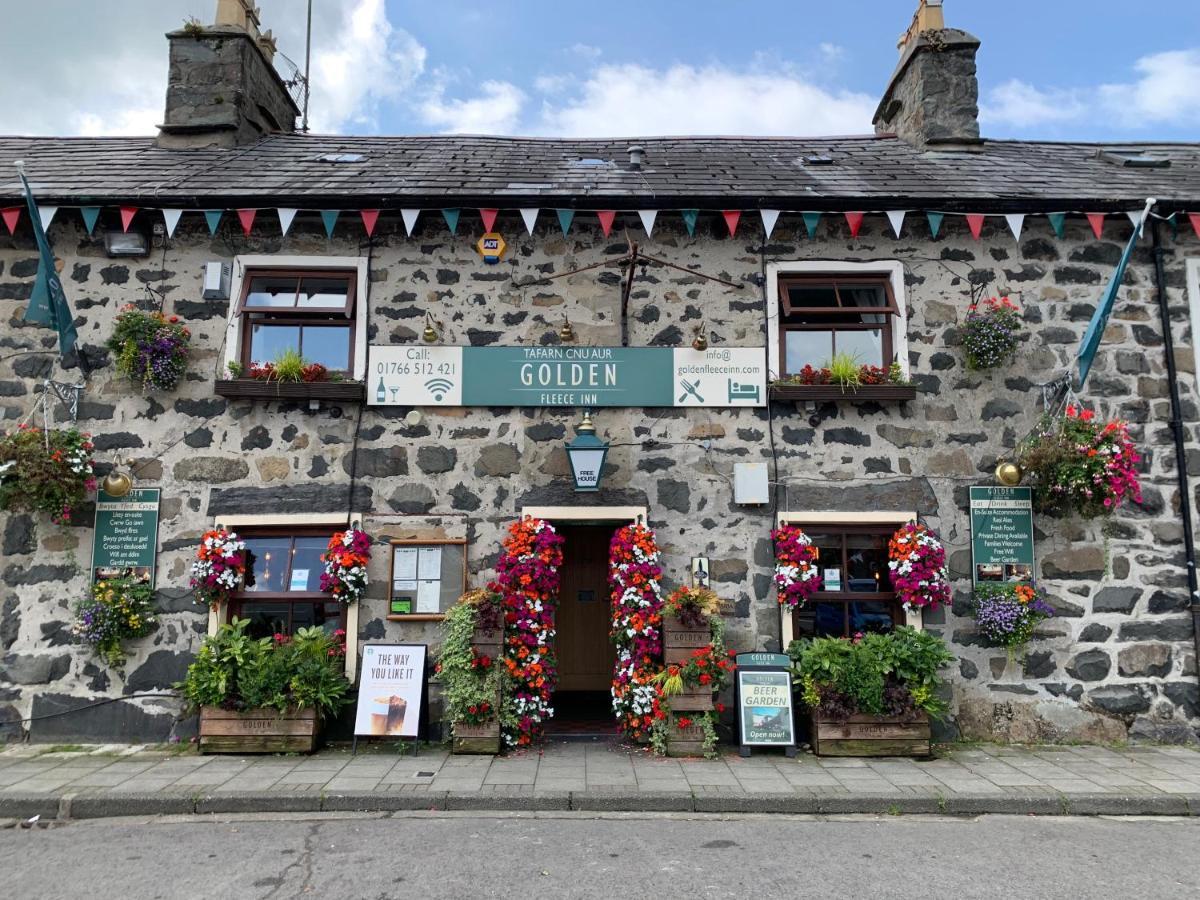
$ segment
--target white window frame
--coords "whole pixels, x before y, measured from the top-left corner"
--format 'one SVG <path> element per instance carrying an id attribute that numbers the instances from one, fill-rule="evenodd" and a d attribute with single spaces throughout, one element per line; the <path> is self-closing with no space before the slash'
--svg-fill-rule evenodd
<path id="1" fill-rule="evenodd" d="M 225 338 L 225 363 L 240 363 L 242 328 L 245 316 L 238 311 L 247 271 L 254 269 L 311 269 L 315 271 L 350 270 L 356 273 L 354 324 L 354 363 L 351 378 L 356 381 L 365 381 L 367 369 L 367 338 L 368 312 L 366 305 L 368 286 L 368 263 L 365 257 L 342 256 L 260 255 L 239 255 L 234 258 L 230 292 L 230 309 Z"/>
<path id="2" fill-rule="evenodd" d="M 215 518 L 213 528 L 236 531 L 247 527 L 282 526 L 310 527 L 329 525 L 332 533 L 344 529 L 347 519 L 344 514 L 274 514 L 252 515 L 224 515 Z M 347 679 L 353 683 L 356 676 L 358 656 L 359 603 L 350 603 L 346 609 L 346 643 L 345 672 Z M 214 635 L 221 624 L 226 623 L 229 617 L 229 605 L 222 603 L 216 608 L 210 607 L 208 617 L 208 635 Z M 351 513 L 350 520 L 354 527 L 361 528 L 363 514 Z"/>
<path id="3" fill-rule="evenodd" d="M 894 355 L 905 378 L 909 377 L 908 345 L 906 330 L 907 303 L 904 266 L 899 260 L 857 261 L 835 260 L 794 260 L 769 263 L 767 267 L 767 340 L 769 377 L 774 379 L 782 376 L 779 342 L 780 314 L 781 309 L 779 286 L 780 276 L 799 275 L 805 276 L 834 275 L 860 276 L 867 275 L 885 276 L 889 279 L 898 312 L 893 317 L 892 342 Z M 884 367 L 891 361 L 884 361 Z"/>
<path id="4" fill-rule="evenodd" d="M 834 511 L 824 510 L 820 511 L 801 511 L 779 512 L 776 516 L 776 528 L 795 523 L 833 527 L 844 525 L 861 525 L 894 524 L 898 529 L 901 525 L 917 522 L 917 513 L 913 511 Z M 789 610 L 781 608 L 783 649 L 786 649 L 794 638 L 792 617 Z M 905 625 L 923 631 L 923 619 L 922 610 L 905 610 Z"/>

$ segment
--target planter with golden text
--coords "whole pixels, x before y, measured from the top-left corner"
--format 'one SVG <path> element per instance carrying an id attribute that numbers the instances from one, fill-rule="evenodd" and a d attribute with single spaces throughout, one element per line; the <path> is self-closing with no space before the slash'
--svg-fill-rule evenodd
<path id="1" fill-rule="evenodd" d="M 500 729 L 499 720 L 495 718 L 482 724 L 470 724 L 463 722 L 453 722 L 453 752 L 457 754 L 480 754 L 495 755 L 500 752 Z"/>
<path id="2" fill-rule="evenodd" d="M 691 657 L 694 651 L 707 648 L 712 640 L 711 628 L 706 624 L 699 627 L 685 626 L 677 617 L 664 617 L 663 624 L 664 659 L 667 664 L 684 662 Z"/>
<path id="3" fill-rule="evenodd" d="M 887 717 L 856 713 L 842 722 L 821 717 L 818 712 L 812 715 L 812 744 L 814 752 L 820 756 L 929 756 L 931 752 L 931 729 L 928 714 L 921 712 L 909 717 Z"/>
<path id="4" fill-rule="evenodd" d="M 671 710 L 667 732 L 666 751 L 669 757 L 701 757 L 705 755 L 704 739 L 705 733 L 696 716 L 701 714 Z"/>
<path id="5" fill-rule="evenodd" d="M 319 719 L 314 709 L 290 709 L 284 712 L 271 708 L 260 708 L 242 711 L 234 711 L 212 706 L 203 706 L 200 712 L 199 745 L 201 753 L 234 753 L 238 754 L 295 752 L 310 753 L 316 749 L 320 726 Z"/>

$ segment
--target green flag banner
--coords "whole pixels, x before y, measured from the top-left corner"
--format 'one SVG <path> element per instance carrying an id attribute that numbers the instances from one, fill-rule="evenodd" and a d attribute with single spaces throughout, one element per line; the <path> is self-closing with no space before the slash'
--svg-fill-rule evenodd
<path id="1" fill-rule="evenodd" d="M 53 327 L 58 332 L 60 353 L 64 355 L 75 349 L 78 338 L 71 309 L 56 270 L 54 257 L 49 245 L 37 206 L 25 174 L 21 170 L 20 175 L 39 253 L 39 265 L 25 317 L 26 321 Z"/>

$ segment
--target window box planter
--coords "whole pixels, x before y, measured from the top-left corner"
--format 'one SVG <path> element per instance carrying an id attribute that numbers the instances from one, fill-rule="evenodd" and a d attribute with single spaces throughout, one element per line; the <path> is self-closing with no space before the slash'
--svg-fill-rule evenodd
<path id="1" fill-rule="evenodd" d="M 833 385 L 776 384 L 770 386 L 769 392 L 771 399 L 780 400 L 823 402 L 832 401 L 867 402 L 903 402 L 913 400 L 916 395 L 916 386 L 896 384 L 863 385 L 855 389 Z"/>
<path id="2" fill-rule="evenodd" d="M 295 752 L 312 753 L 316 748 L 321 723 L 314 709 L 279 711 L 272 708 L 258 708 L 239 712 L 205 705 L 200 712 L 199 746 L 202 753 L 233 753 L 238 754 Z"/>
<path id="3" fill-rule="evenodd" d="M 215 393 L 219 396 L 235 399 L 281 399 L 320 400 L 363 403 L 366 397 L 365 386 L 362 382 L 350 381 L 302 382 L 286 382 L 241 378 L 237 379 L 220 379 L 215 382 Z"/>
<path id="4" fill-rule="evenodd" d="M 687 661 L 693 651 L 708 647 L 713 637 L 708 626 L 694 627 L 685 626 L 677 617 L 666 616 L 663 620 L 664 659 L 667 664 Z"/>
<path id="5" fill-rule="evenodd" d="M 812 714 L 812 747 L 817 756 L 844 756 L 867 757 L 896 756 L 929 756 L 931 752 L 931 736 L 930 721 L 927 713 L 921 712 L 911 718 L 884 717 L 856 713 L 843 722 L 824 719 L 817 714 Z"/>

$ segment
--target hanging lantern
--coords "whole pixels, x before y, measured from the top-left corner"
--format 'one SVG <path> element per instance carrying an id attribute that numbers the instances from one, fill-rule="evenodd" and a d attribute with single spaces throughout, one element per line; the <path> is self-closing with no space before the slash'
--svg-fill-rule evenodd
<path id="1" fill-rule="evenodd" d="M 1014 487 L 1020 484 L 1024 474 L 1022 468 L 1016 463 L 1002 459 L 997 465 L 994 472 L 997 482 L 1008 487 Z"/>
<path id="2" fill-rule="evenodd" d="M 576 492 L 593 492 L 598 491 L 602 470 L 609 447 L 609 443 L 596 437 L 595 428 L 590 418 L 590 411 L 585 411 L 583 419 L 576 427 L 576 438 L 565 445 L 572 471 Z"/>
<path id="3" fill-rule="evenodd" d="M 133 485 L 132 473 L 125 466 L 117 465 L 105 476 L 101 483 L 101 490 L 106 494 L 115 498 L 125 497 L 132 491 Z"/>

